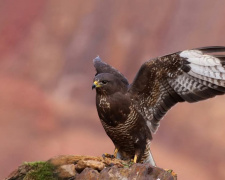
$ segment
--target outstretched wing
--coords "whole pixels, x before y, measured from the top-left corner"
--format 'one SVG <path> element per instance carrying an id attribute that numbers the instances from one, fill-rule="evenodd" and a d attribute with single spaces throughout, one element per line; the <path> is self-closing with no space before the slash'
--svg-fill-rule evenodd
<path id="1" fill-rule="evenodd" d="M 102 73 L 108 73 L 113 74 L 118 77 L 121 81 L 128 85 L 129 84 L 128 81 L 122 73 L 121 73 L 113 67 L 106 63 L 101 60 L 99 56 L 98 56 L 93 60 L 94 66 L 95 68 L 97 73 L 96 74 L 96 75 Z"/>
<path id="2" fill-rule="evenodd" d="M 148 126 L 152 132 L 156 132 L 160 120 L 170 108 L 178 102 L 188 101 L 189 102 L 195 102 L 207 99 L 225 93 L 225 55 L 215 55 L 216 52 L 225 52 L 225 47 L 215 46 L 213 47 L 207 47 L 183 51 L 150 60 L 143 64 L 130 87 L 129 92 L 137 110 L 145 117 Z"/>

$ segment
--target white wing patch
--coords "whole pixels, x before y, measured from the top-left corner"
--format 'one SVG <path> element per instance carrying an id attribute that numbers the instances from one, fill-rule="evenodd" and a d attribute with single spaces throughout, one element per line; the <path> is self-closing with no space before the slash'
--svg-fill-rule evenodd
<path id="1" fill-rule="evenodd" d="M 206 71 L 204 72 L 208 72 L 211 71 L 209 72 L 221 73 L 225 73 L 225 69 L 221 66 L 201 66 L 194 64 L 189 64 L 189 65 L 193 71 L 194 70 L 196 72 L 200 71 L 201 72 Z"/>
<path id="2" fill-rule="evenodd" d="M 180 53 L 180 56 L 184 58 L 187 58 L 187 61 L 194 64 L 198 65 L 207 66 L 212 66 L 221 65 L 220 60 L 218 58 L 208 55 L 204 54 L 200 51 L 196 50 L 185 50 Z"/>
<path id="3" fill-rule="evenodd" d="M 225 85 L 225 69 L 221 63 L 220 59 L 216 57 L 210 55 L 204 54 L 201 51 L 197 50 L 185 50 L 180 53 L 180 56 L 187 59 L 186 60 L 191 64 L 187 64 L 191 67 L 191 70 L 187 73 L 190 75 L 196 78 L 201 79 L 205 81 L 207 81 L 216 85 L 224 87 Z"/>
<path id="4" fill-rule="evenodd" d="M 192 71 L 195 73 L 205 76 L 212 78 L 225 80 L 225 72 L 224 68 L 223 68 L 220 66 L 218 66 L 219 68 L 216 69 L 214 66 L 200 66 L 195 64 L 191 64 L 188 66 L 190 66 Z"/>

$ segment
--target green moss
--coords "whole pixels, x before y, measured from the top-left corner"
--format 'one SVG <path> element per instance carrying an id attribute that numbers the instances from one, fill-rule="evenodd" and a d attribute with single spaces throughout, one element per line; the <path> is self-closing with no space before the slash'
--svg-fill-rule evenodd
<path id="1" fill-rule="evenodd" d="M 54 166 L 47 162 L 38 161 L 36 162 L 25 162 L 24 165 L 31 170 L 27 173 L 23 179 L 24 180 L 54 180 L 59 179 L 56 176 L 55 172 L 54 174 Z"/>
<path id="2" fill-rule="evenodd" d="M 129 161 L 129 162 L 122 163 L 125 168 L 127 168 L 131 167 L 134 163 L 133 161 Z"/>

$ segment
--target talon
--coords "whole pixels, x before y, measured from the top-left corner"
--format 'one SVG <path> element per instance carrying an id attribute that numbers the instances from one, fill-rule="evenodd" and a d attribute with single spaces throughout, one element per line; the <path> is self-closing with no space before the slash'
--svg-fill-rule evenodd
<path id="1" fill-rule="evenodd" d="M 105 158 L 115 158 L 114 155 L 108 154 L 109 153 L 106 153 L 102 154 L 102 157 Z"/>
<path id="2" fill-rule="evenodd" d="M 106 156 L 104 155 L 107 153 L 103 153 L 105 154 L 102 154 L 103 159 L 105 159 Z"/>
<path id="3" fill-rule="evenodd" d="M 115 148 L 114 153 L 114 154 L 115 159 L 117 156 L 118 150 L 119 149 Z"/>
<path id="4" fill-rule="evenodd" d="M 137 163 L 137 155 L 135 154 L 133 162 L 136 163 Z"/>

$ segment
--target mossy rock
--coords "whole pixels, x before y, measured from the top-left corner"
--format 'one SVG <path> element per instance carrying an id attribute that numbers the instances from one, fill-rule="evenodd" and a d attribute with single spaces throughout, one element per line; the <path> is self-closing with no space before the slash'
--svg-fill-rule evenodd
<path id="1" fill-rule="evenodd" d="M 172 171 L 167 171 L 161 168 L 155 167 L 148 164 L 143 164 L 128 162 L 113 158 L 100 157 L 84 156 L 79 156 L 65 155 L 52 158 L 45 162 L 41 161 L 35 162 L 25 162 L 9 175 L 5 180 L 70 180 L 74 179 L 79 180 L 90 179 L 94 180 L 115 179 L 132 179 L 167 180 L 176 180 L 177 178 L 176 174 Z"/>
<path id="2" fill-rule="evenodd" d="M 56 177 L 54 173 L 53 173 L 55 168 L 54 167 L 54 166 L 47 162 L 38 161 L 38 162 L 23 163 L 25 164 L 25 165 L 30 167 L 31 169 L 25 176 L 23 179 L 24 180 L 42 180 L 46 179 L 51 180 L 56 180 L 56 178 L 54 177 Z"/>

